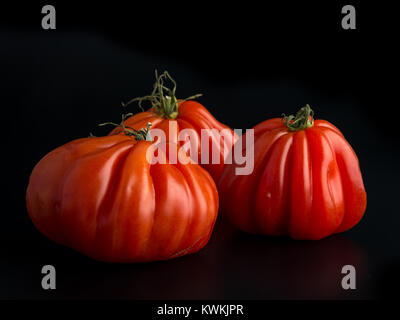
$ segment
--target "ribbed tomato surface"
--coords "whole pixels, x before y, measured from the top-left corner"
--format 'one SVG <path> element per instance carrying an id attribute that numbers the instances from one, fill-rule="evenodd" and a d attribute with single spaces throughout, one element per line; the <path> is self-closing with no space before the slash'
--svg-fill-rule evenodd
<path id="1" fill-rule="evenodd" d="M 146 157 L 148 151 L 152 154 L 154 145 L 147 141 L 138 141 L 125 135 L 114 135 L 98 138 L 84 138 L 70 142 L 50 152 L 36 165 L 30 177 L 26 196 L 27 208 L 31 219 L 40 232 L 56 242 L 75 249 L 95 259 L 113 262 L 139 262 L 170 259 L 198 251 L 208 242 L 216 219 L 218 208 L 218 194 L 212 178 L 203 168 L 196 164 L 168 164 L 168 155 L 166 164 L 150 164 Z"/>
<path id="2" fill-rule="evenodd" d="M 224 213 L 238 228 L 251 233 L 274 235 L 289 235 L 296 239 L 321 239 L 331 234 L 348 230 L 360 221 L 366 208 L 366 194 L 357 156 L 342 134 L 335 126 L 324 120 L 315 120 L 312 127 L 296 131 L 289 130 L 279 117 L 265 121 L 254 127 L 254 171 L 249 175 L 235 175 L 236 163 L 226 165 L 219 184 L 221 207 Z"/>

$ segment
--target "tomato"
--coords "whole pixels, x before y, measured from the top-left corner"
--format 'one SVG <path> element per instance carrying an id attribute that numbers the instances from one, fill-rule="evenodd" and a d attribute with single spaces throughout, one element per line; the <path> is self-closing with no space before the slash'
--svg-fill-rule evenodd
<path id="1" fill-rule="evenodd" d="M 37 229 L 53 241 L 72 248 L 95 259 L 111 262 L 141 262 L 171 259 L 196 252 L 206 245 L 213 229 L 218 209 L 218 196 L 215 184 L 208 172 L 193 162 L 172 164 L 168 162 L 168 154 L 160 154 L 165 157 L 166 163 L 152 163 L 147 160 L 146 154 L 155 155 L 153 142 L 148 141 L 148 130 L 142 129 L 135 136 L 119 135 L 83 138 L 68 143 L 52 151 L 39 161 L 31 174 L 26 195 L 26 202 L 29 215 Z M 191 160 L 184 152 L 182 159 Z"/>
<path id="2" fill-rule="evenodd" d="M 294 116 L 267 120 L 254 127 L 254 171 L 249 175 L 235 175 L 236 163 L 226 164 L 219 183 L 220 205 L 223 212 L 238 228 L 250 233 L 272 235 L 288 235 L 295 239 L 320 239 L 332 234 L 342 232 L 351 228 L 360 221 L 366 208 L 366 194 L 357 156 L 338 128 L 325 120 L 313 120 L 313 112 L 307 104 Z"/>
<path id="3" fill-rule="evenodd" d="M 178 137 L 180 132 L 185 129 L 191 129 L 194 134 L 190 142 L 195 150 L 191 155 L 193 160 L 199 163 L 211 174 L 215 181 L 218 181 L 222 171 L 225 160 L 238 136 L 228 127 L 215 119 L 204 106 L 197 102 L 189 99 L 195 98 L 201 95 L 197 95 L 184 99 L 177 99 L 175 96 L 176 84 L 167 71 L 158 76 L 156 72 L 156 81 L 153 92 L 148 96 L 131 100 L 126 105 L 138 101 L 141 107 L 141 102 L 148 101 L 152 104 L 149 110 L 135 114 L 124 121 L 124 125 L 137 130 L 144 127 L 145 123 L 152 122 L 152 129 L 160 129 L 164 131 L 166 140 L 177 144 L 182 147 L 188 139 L 180 141 Z M 170 89 L 165 86 L 166 79 L 172 81 L 174 85 L 174 89 Z M 213 161 L 212 156 L 213 149 L 218 154 L 217 161 Z M 202 152 L 204 149 L 207 154 L 203 156 L 207 160 L 202 162 Z M 119 129 L 115 129 L 109 134 L 114 134 Z M 176 130 L 169 130 L 175 125 Z M 202 129 L 204 138 L 202 142 Z"/>

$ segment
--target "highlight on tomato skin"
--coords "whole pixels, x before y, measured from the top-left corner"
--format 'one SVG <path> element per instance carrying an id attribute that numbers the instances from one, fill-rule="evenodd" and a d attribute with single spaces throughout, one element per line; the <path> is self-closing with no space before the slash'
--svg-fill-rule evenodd
<path id="1" fill-rule="evenodd" d="M 348 230 L 357 224 L 363 216 L 366 208 L 366 194 L 357 156 L 338 128 L 324 120 L 314 120 L 314 113 L 307 104 L 294 116 L 285 116 L 264 121 L 254 127 L 254 169 L 251 175 L 235 175 L 235 169 L 239 166 L 234 162 L 225 166 L 219 182 L 220 205 L 222 213 L 244 232 L 277 236 L 287 235 L 295 239 L 315 240 Z M 245 134 L 241 139 L 247 139 Z"/>
<path id="2" fill-rule="evenodd" d="M 176 83 L 166 70 L 159 76 L 156 70 L 154 88 L 151 94 L 143 97 L 134 98 L 128 102 L 123 104 L 124 107 L 135 102 L 138 103 L 143 112 L 133 114 L 124 121 L 124 125 L 137 130 L 143 127 L 148 122 L 152 122 L 152 129 L 160 129 L 164 131 L 168 141 L 172 141 L 182 146 L 185 142 L 179 141 L 178 136 L 181 130 L 188 129 L 193 131 L 195 135 L 197 148 L 197 154 L 196 158 L 201 159 L 201 133 L 202 129 L 215 129 L 206 132 L 206 137 L 208 141 L 209 158 L 208 163 L 200 163 L 211 175 L 216 182 L 218 181 L 223 169 L 226 154 L 230 152 L 234 143 L 238 138 L 237 134 L 230 128 L 216 120 L 210 112 L 201 104 L 193 100 L 203 95 L 199 94 L 183 99 L 176 98 Z M 212 154 L 211 150 L 218 150 L 220 159 L 218 164 L 212 161 Z M 147 101 L 150 105 L 148 110 L 144 111 L 142 103 Z M 220 138 L 220 132 L 229 132 L 229 134 L 225 134 L 223 139 Z M 173 84 L 172 90 L 167 87 L 167 81 Z M 121 130 L 117 128 L 110 132 L 111 135 Z M 175 130 L 170 129 L 170 122 L 173 122 Z"/>
<path id="3" fill-rule="evenodd" d="M 147 155 L 152 154 L 154 146 L 149 139 L 148 128 L 132 132 L 133 137 L 121 134 L 109 136 L 84 138 L 72 141 L 55 149 L 42 158 L 32 171 L 26 195 L 26 203 L 29 215 L 37 229 L 51 240 L 74 249 L 92 258 L 103 261 L 124 263 L 166 260 L 197 252 L 206 245 L 210 237 L 216 220 L 218 209 L 218 195 L 215 184 L 209 173 L 200 166 L 192 162 L 172 164 L 168 162 L 168 154 L 157 156 L 166 158 L 165 164 L 148 162 Z M 180 157 L 185 158 L 184 152 Z"/>

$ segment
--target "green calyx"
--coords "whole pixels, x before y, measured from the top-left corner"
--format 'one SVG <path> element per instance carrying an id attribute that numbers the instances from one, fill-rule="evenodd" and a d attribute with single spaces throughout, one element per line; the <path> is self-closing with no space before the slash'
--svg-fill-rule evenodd
<path id="1" fill-rule="evenodd" d="M 139 141 L 141 140 L 153 142 L 152 137 L 150 133 L 150 128 L 152 124 L 150 122 L 146 124 L 146 128 L 143 128 L 139 130 L 132 129 L 127 129 L 129 133 L 128 135 L 134 136 L 135 140 Z"/>
<path id="2" fill-rule="evenodd" d="M 119 124 L 112 122 L 108 122 L 100 124 L 98 126 L 112 125 L 118 128 L 114 133 L 115 134 L 123 133 L 128 136 L 133 137 L 137 141 L 153 141 L 152 137 L 150 133 L 150 128 L 152 124 L 152 123 L 148 122 L 146 125 L 146 128 L 141 128 L 140 130 L 136 130 L 129 126 L 126 126 L 124 123 L 127 118 L 133 115 L 132 113 L 127 113 L 129 114 L 123 114 L 122 117 L 121 123 Z"/>
<path id="3" fill-rule="evenodd" d="M 151 94 L 143 97 L 135 98 L 126 103 L 124 103 L 121 105 L 126 106 L 134 102 L 138 101 L 140 109 L 144 110 L 141 104 L 144 101 L 149 101 L 157 114 L 167 119 L 176 119 L 178 115 L 178 103 L 184 101 L 194 99 L 201 96 L 203 94 L 197 94 L 189 97 L 185 99 L 177 99 L 175 95 L 176 89 L 176 84 L 175 80 L 171 77 L 167 71 L 164 71 L 159 77 L 156 70 L 155 73 L 156 81 L 153 90 Z M 174 87 L 172 89 L 168 88 L 165 84 L 166 81 L 170 81 Z"/>
<path id="4" fill-rule="evenodd" d="M 313 126 L 314 124 L 314 112 L 307 103 L 306 106 L 302 107 L 297 113 L 296 116 L 292 115 L 287 116 L 284 114 L 282 114 L 282 121 L 287 127 L 290 131 L 295 131 L 304 130 Z"/>

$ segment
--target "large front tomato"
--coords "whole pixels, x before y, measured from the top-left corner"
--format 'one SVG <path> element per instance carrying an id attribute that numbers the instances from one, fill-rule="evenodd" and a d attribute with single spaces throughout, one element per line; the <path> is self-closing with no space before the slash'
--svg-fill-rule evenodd
<path id="1" fill-rule="evenodd" d="M 165 134 L 166 142 L 172 142 L 176 143 L 181 147 L 186 143 L 190 141 L 193 150 L 191 154 L 192 158 L 203 166 L 211 175 L 215 181 L 218 181 L 223 169 L 225 159 L 231 150 L 233 145 L 237 139 L 237 135 L 227 126 L 217 121 L 207 109 L 199 103 L 190 99 L 194 98 L 201 95 L 197 95 L 184 99 L 176 99 L 175 94 L 176 84 L 166 71 L 158 77 L 156 73 L 156 82 L 152 94 L 148 96 L 131 100 L 128 104 L 137 101 L 150 101 L 151 107 L 149 110 L 135 114 L 124 121 L 125 126 L 138 130 L 144 127 L 148 122 L 152 122 L 152 129 L 161 129 Z M 192 130 L 193 134 L 191 137 L 187 136 L 185 140 L 178 140 L 179 133 L 185 129 Z M 163 83 L 167 80 L 172 81 L 175 85 L 172 90 L 166 87 Z M 115 134 L 119 129 L 117 128 L 109 134 Z M 217 154 L 213 161 L 213 151 Z M 204 150 L 207 154 L 202 156 Z"/>
<path id="2" fill-rule="evenodd" d="M 329 235 L 347 230 L 359 222 L 366 208 L 366 194 L 357 156 L 342 134 L 335 126 L 324 120 L 314 120 L 312 111 L 308 105 L 299 111 L 296 117 L 275 118 L 263 122 L 254 127 L 254 171 L 249 175 L 235 175 L 236 164 L 226 165 L 220 181 L 219 187 L 222 211 L 239 228 L 247 232 L 271 235 L 289 235 L 296 239 L 320 239 Z"/>
<path id="3" fill-rule="evenodd" d="M 148 141 L 136 140 L 125 135 L 115 135 L 106 137 L 77 139 L 54 150 L 41 159 L 32 172 L 26 196 L 27 207 L 30 217 L 37 228 L 45 235 L 56 242 L 75 249 L 95 259 L 113 262 L 140 262 L 169 259 L 196 252 L 208 242 L 216 219 L 218 208 L 218 196 L 215 184 L 209 174 L 197 164 L 192 163 L 184 164 L 158 163 L 152 164 L 147 160 L 146 153 L 153 154 L 154 145 Z M 182 159 L 190 160 L 186 154 L 181 155 Z"/>

